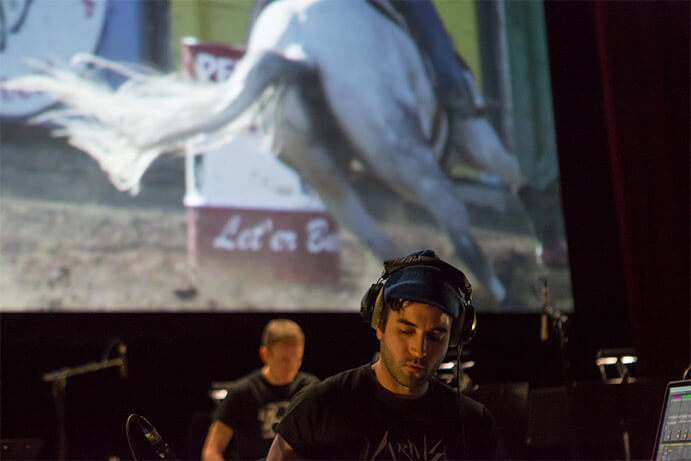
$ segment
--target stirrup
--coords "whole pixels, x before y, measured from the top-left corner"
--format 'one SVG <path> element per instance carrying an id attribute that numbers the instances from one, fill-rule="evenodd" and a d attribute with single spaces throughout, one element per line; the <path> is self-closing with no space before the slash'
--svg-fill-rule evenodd
<path id="1" fill-rule="evenodd" d="M 470 71 L 464 72 L 462 89 L 456 91 L 454 95 L 442 95 L 442 102 L 444 106 L 449 112 L 451 116 L 461 118 L 476 117 L 484 114 L 487 110 L 487 106 L 484 98 L 475 84 L 472 75 Z"/>

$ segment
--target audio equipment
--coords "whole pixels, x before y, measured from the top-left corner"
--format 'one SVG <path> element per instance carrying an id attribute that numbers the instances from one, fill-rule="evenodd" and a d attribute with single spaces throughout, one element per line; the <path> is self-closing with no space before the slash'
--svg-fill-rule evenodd
<path id="1" fill-rule="evenodd" d="M 375 329 L 379 327 L 385 302 L 385 292 L 387 283 L 396 283 L 400 278 L 410 277 L 420 279 L 421 283 L 430 283 L 428 290 L 434 290 L 435 299 L 442 299 L 448 310 L 458 309 L 451 330 L 449 346 L 454 347 L 467 344 L 474 337 L 477 327 L 477 316 L 471 301 L 472 297 L 472 287 L 464 273 L 441 259 L 432 250 L 422 250 L 407 256 L 384 261 L 384 269 L 380 277 L 366 292 L 361 301 L 361 313 L 363 320 Z M 425 302 L 424 295 L 418 301 Z"/>
<path id="2" fill-rule="evenodd" d="M 179 459 L 161 436 L 153 425 L 144 417 L 133 413 L 128 418 L 126 424 L 126 430 L 128 442 L 130 445 L 130 449 L 135 460 L 137 460 L 130 439 L 130 430 L 131 421 L 135 420 L 142 431 L 146 439 L 160 459 L 167 460 L 175 460 Z"/>

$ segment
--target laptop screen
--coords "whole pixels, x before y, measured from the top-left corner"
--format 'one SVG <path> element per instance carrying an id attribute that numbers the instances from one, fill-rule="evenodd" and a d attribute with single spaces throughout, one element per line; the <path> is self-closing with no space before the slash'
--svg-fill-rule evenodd
<path id="1" fill-rule="evenodd" d="M 655 460 L 691 460 L 691 380 L 671 382 L 668 384 L 660 416 L 655 446 Z"/>

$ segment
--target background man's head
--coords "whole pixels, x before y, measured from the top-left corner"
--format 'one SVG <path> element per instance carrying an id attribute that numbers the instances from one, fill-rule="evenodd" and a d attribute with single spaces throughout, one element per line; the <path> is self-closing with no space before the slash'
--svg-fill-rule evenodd
<path id="1" fill-rule="evenodd" d="M 291 383 L 300 368 L 304 351 L 305 336 L 299 325 L 292 320 L 284 319 L 274 319 L 265 326 L 262 335 L 262 342 L 259 352 L 264 365 L 263 374 L 272 384 L 278 385 Z"/>

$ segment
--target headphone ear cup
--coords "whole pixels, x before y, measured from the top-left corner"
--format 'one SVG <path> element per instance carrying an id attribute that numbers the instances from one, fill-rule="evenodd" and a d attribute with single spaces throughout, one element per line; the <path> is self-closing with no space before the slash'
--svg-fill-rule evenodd
<path id="1" fill-rule="evenodd" d="M 451 348 L 457 347 L 459 345 L 465 345 L 469 343 L 475 335 L 477 327 L 477 317 L 473 304 L 467 304 L 464 308 L 462 313 L 454 322 L 452 326 L 451 331 L 449 346 Z"/>
<path id="2" fill-rule="evenodd" d="M 361 317 L 366 323 L 371 325 L 374 314 L 375 307 L 377 298 L 383 287 L 383 283 L 379 282 L 378 283 L 372 284 L 368 290 L 364 294 L 361 301 Z"/>
<path id="3" fill-rule="evenodd" d="M 465 309 L 464 316 L 464 321 L 462 326 L 459 340 L 462 345 L 466 345 L 472 340 L 476 333 L 477 329 L 477 315 L 474 307 L 472 304 L 468 303 Z"/>

